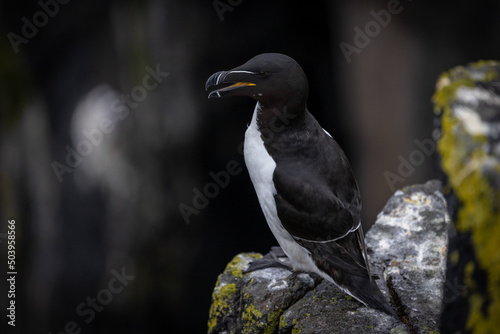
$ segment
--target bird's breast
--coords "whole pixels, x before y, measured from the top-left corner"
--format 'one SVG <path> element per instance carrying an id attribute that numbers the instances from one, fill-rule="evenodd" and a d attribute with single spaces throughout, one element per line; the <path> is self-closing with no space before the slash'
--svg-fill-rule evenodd
<path id="1" fill-rule="evenodd" d="M 262 137 L 257 124 L 257 114 L 259 109 L 259 105 L 257 103 L 251 123 L 245 134 L 244 151 L 244 157 L 247 168 L 261 205 L 264 211 L 264 205 L 268 211 L 272 209 L 270 207 L 276 208 L 274 197 L 276 190 L 273 183 L 273 174 L 276 167 L 276 163 L 266 150 Z"/>
<path id="2" fill-rule="evenodd" d="M 270 229 L 285 253 L 291 261 L 294 267 L 302 270 L 317 271 L 317 267 L 313 263 L 308 251 L 298 244 L 287 230 L 283 226 L 278 216 L 275 199 L 276 191 L 273 180 L 273 174 L 276 167 L 276 163 L 266 149 L 256 122 L 259 105 L 257 104 L 251 123 L 245 134 L 244 151 L 245 162 L 252 182 L 256 191 L 260 205 Z"/>

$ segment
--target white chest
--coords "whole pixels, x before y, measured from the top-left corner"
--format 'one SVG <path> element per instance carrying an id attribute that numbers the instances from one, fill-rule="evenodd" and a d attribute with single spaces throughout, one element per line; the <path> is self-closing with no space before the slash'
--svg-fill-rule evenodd
<path id="1" fill-rule="evenodd" d="M 271 230 L 281 247 L 292 263 L 298 269 L 313 271 L 317 271 L 308 251 L 294 241 L 294 239 L 282 225 L 277 213 L 276 205 L 274 197 L 276 190 L 273 183 L 273 174 L 276 167 L 276 163 L 266 150 L 257 123 L 257 115 L 259 111 L 259 105 L 257 103 L 251 123 L 245 134 L 244 151 L 244 158 L 252 182 L 258 197 L 259 202 L 267 222 Z"/>
<path id="2" fill-rule="evenodd" d="M 257 123 L 257 115 L 260 104 L 257 104 L 253 115 L 251 123 L 245 134 L 244 151 L 244 159 L 252 182 L 256 191 L 261 207 L 273 233 L 276 235 L 273 226 L 282 226 L 277 215 L 274 197 L 276 190 L 272 181 L 274 171 L 276 167 L 276 163 L 268 153 L 264 145 Z"/>

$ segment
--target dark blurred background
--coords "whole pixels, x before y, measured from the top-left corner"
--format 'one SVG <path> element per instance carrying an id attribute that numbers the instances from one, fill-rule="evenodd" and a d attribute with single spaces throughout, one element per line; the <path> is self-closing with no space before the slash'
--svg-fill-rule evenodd
<path id="1" fill-rule="evenodd" d="M 7 221 L 16 220 L 16 328 L 8 327 L 8 333 L 110 333 L 205 333 L 212 291 L 218 275 L 236 253 L 250 251 L 265 252 L 276 243 L 261 213 L 239 149 L 255 103 L 247 98 L 208 100 L 203 84 L 212 72 L 234 68 L 261 52 L 280 52 L 290 55 L 302 65 L 310 81 L 309 109 L 344 148 L 358 179 L 363 199 L 365 232 L 396 188 L 434 178 L 432 157 L 415 143 L 432 139 L 433 121 L 431 98 L 438 75 L 451 67 L 482 59 L 500 59 L 500 3 L 496 1 L 318 1 L 314 2 L 221 0 L 217 1 L 112 1 L 24 0 L 0 2 L 0 282 L 1 327 L 6 325 Z M 243 169 L 224 187 L 212 188 L 207 203 L 194 197 L 213 181 L 210 175 L 224 170 L 231 160 Z M 401 167 L 403 159 L 410 162 L 410 168 Z"/>

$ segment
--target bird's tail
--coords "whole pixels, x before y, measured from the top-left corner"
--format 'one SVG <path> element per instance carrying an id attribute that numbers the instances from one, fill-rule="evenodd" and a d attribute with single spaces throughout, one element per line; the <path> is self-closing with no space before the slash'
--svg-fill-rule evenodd
<path id="1" fill-rule="evenodd" d="M 347 276 L 347 280 L 353 282 L 337 282 L 344 290 L 359 301 L 368 306 L 376 309 L 386 313 L 395 317 L 397 316 L 394 310 L 384 296 L 373 279 L 368 278 L 370 277 L 352 276 Z"/>
<path id="2" fill-rule="evenodd" d="M 364 255 L 362 252 L 362 247 L 356 235 L 351 234 L 338 241 L 322 243 L 302 240 L 299 240 L 300 244 L 310 252 L 313 260 L 322 276 L 338 286 L 344 291 L 367 306 L 377 309 L 395 317 L 397 315 L 378 287 L 376 283 L 371 277 Z"/>

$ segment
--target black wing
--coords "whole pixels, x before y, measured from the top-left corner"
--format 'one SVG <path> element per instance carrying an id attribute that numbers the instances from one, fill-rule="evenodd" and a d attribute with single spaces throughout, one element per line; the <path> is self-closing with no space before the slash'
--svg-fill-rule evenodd
<path id="1" fill-rule="evenodd" d="M 277 193 L 275 198 L 278 209 L 278 214 L 285 228 L 293 235 L 300 238 L 315 241 L 323 241 L 334 240 L 346 235 L 349 231 L 353 231 L 359 226 L 360 220 L 361 202 L 358 187 L 346 157 L 336 142 L 323 132 L 317 142 L 310 142 L 304 147 L 295 148 L 293 154 L 281 154 L 278 158 L 277 166 L 274 172 L 273 179 Z"/>
<path id="2" fill-rule="evenodd" d="M 289 139 L 280 152 L 274 152 L 277 161 L 277 166 L 274 172 L 273 179 L 276 190 L 275 200 L 279 217 L 283 226 L 296 240 L 301 245 L 311 251 L 321 248 L 327 262 L 335 268 L 354 274 L 365 276 L 369 274 L 365 260 L 363 234 L 360 224 L 361 201 L 358 187 L 347 159 L 338 144 L 328 135 L 323 131 L 317 122 L 313 122 L 315 127 L 306 131 L 300 131 L 302 138 Z"/>

